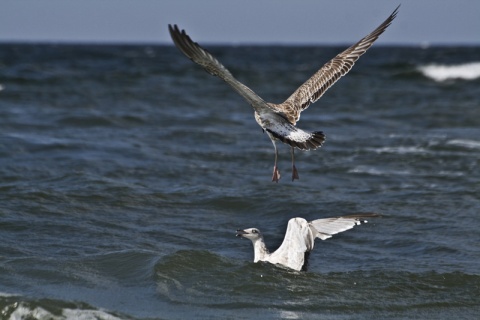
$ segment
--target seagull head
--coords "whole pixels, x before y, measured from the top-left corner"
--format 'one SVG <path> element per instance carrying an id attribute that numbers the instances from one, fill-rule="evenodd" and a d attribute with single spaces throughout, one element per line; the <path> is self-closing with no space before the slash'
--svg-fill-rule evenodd
<path id="1" fill-rule="evenodd" d="M 236 236 L 246 238 L 252 240 L 250 241 L 255 241 L 263 237 L 262 236 L 261 231 L 255 228 L 248 228 L 248 229 L 241 230 L 243 229 L 238 229 L 236 232 Z"/>

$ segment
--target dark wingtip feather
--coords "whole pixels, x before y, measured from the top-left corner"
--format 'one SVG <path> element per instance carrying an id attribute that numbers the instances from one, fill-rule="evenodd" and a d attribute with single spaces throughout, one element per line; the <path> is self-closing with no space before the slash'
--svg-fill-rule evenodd
<path id="1" fill-rule="evenodd" d="M 317 131 L 312 133 L 312 137 L 306 142 L 309 146 L 310 147 L 306 150 L 310 150 L 318 148 L 322 146 L 326 139 L 326 138 L 325 134 L 321 131 Z"/>
<path id="2" fill-rule="evenodd" d="M 360 223 L 367 223 L 369 218 L 381 218 L 382 216 L 382 215 L 377 213 L 371 212 L 359 212 L 361 213 L 352 214 L 344 216 L 341 217 L 344 218 L 354 218 Z"/>

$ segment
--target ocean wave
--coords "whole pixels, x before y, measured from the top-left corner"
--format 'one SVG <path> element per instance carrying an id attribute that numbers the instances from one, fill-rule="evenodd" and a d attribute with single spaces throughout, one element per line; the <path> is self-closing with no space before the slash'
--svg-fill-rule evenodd
<path id="1" fill-rule="evenodd" d="M 242 262 L 217 255 L 207 251 L 183 250 L 162 258 L 155 267 L 155 278 L 157 285 L 157 293 L 164 298 L 176 304 L 184 304 L 229 310 L 240 309 L 244 312 L 254 313 L 265 305 L 280 312 L 301 311 L 301 318 L 313 318 L 306 315 L 322 312 L 327 308 L 347 311 L 349 305 L 355 305 L 359 312 L 368 312 L 374 303 L 374 308 L 385 308 L 385 301 L 393 302 L 399 299 L 407 299 L 413 308 L 419 302 L 432 305 L 428 310 L 432 315 L 438 303 L 444 306 L 466 305 L 477 303 L 478 299 L 472 297 L 467 292 L 475 292 L 480 280 L 480 275 L 458 272 L 439 273 L 427 269 L 423 272 L 396 271 L 391 269 L 379 270 L 361 270 L 345 272 L 338 271 L 321 273 L 305 272 L 298 272 L 265 263 Z"/>
<path id="2" fill-rule="evenodd" d="M 465 80 L 474 80 L 480 78 L 480 62 L 472 62 L 468 63 L 453 65 L 431 64 L 418 67 L 418 69 L 423 75 L 436 81 L 440 82 L 448 80 L 460 79 Z"/>
<path id="3" fill-rule="evenodd" d="M 424 148 L 413 146 L 399 146 L 397 147 L 385 147 L 370 149 L 373 151 L 377 153 L 386 153 L 405 154 L 425 154 L 430 152 Z"/>
<path id="4" fill-rule="evenodd" d="M 47 306 L 43 307 L 34 303 L 27 302 L 9 301 L 12 303 L 9 303 L 0 310 L 2 316 L 6 317 L 1 319 L 10 319 L 14 320 L 19 319 L 41 319 L 62 320 L 87 319 L 110 320 L 120 320 L 122 319 L 105 311 L 96 309 L 70 308 L 65 308 L 61 309 L 61 314 L 52 313 L 46 309 L 51 309 Z"/>
<path id="5" fill-rule="evenodd" d="M 349 173 L 364 174 L 372 175 L 377 176 L 385 176 L 396 175 L 405 176 L 412 175 L 412 172 L 407 170 L 389 170 L 366 166 L 361 165 L 351 169 L 348 171 Z"/>
<path id="6" fill-rule="evenodd" d="M 465 148 L 470 149 L 480 149 L 480 141 L 471 140 L 465 139 L 455 139 L 447 142 L 448 145 L 451 145 Z"/>

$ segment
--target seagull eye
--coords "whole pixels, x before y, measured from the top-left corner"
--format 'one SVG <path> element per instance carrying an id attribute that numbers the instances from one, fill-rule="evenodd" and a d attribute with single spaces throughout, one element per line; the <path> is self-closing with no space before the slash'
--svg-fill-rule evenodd
<path id="1" fill-rule="evenodd" d="M 252 230 L 252 233 L 257 233 L 257 230 Z"/>

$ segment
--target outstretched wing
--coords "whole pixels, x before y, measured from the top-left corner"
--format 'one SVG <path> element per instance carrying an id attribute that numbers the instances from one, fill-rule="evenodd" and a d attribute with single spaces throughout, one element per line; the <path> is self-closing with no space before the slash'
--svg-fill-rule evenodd
<path id="1" fill-rule="evenodd" d="M 314 236 L 320 238 L 321 240 L 325 240 L 331 237 L 335 234 L 351 229 L 357 225 L 367 222 L 366 218 L 377 217 L 380 215 L 373 213 L 366 213 L 364 214 L 359 214 L 346 216 L 321 219 L 314 220 L 309 222 L 310 227 L 312 232 Z"/>
<path id="2" fill-rule="evenodd" d="M 305 254 L 313 248 L 315 236 L 311 230 L 308 222 L 302 218 L 293 218 L 289 220 L 284 240 L 281 245 L 276 251 L 272 253 L 268 260 L 270 262 L 276 264 L 280 264 L 299 271 L 301 270 L 305 263 Z"/>
<path id="3" fill-rule="evenodd" d="M 187 57 L 205 69 L 209 73 L 220 78 L 226 82 L 252 105 L 255 109 L 260 108 L 267 108 L 271 111 L 271 108 L 267 106 L 266 102 L 249 88 L 241 83 L 215 58 L 206 50 L 202 48 L 199 44 L 191 40 L 191 38 L 186 34 L 185 30 L 180 31 L 177 25 L 169 25 L 169 30 L 171 37 L 177 48 L 181 50 Z"/>
<path id="4" fill-rule="evenodd" d="M 392 22 L 396 16 L 399 8 L 398 6 L 391 15 L 379 26 L 375 30 L 355 44 L 339 54 L 327 63 L 309 79 L 303 84 L 284 102 L 278 105 L 272 105 L 287 115 L 289 121 L 294 124 L 299 120 L 301 112 L 307 108 L 310 104 L 315 102 L 336 82 L 343 76 L 347 74 L 352 68 L 354 64 L 373 44 Z"/>
<path id="5" fill-rule="evenodd" d="M 364 213 L 347 216 L 321 219 L 319 219 L 308 222 L 305 219 L 297 217 L 289 220 L 285 236 L 281 246 L 265 260 L 271 263 L 283 265 L 292 269 L 300 271 L 306 266 L 308 254 L 314 247 L 314 241 L 317 237 L 323 240 L 331 237 L 335 234 L 351 229 L 356 225 L 368 222 L 364 219 L 372 217 L 377 217 L 380 215 L 373 213 Z"/>

